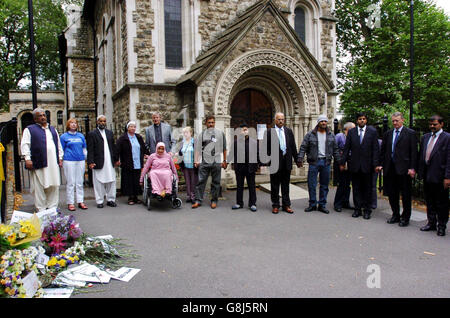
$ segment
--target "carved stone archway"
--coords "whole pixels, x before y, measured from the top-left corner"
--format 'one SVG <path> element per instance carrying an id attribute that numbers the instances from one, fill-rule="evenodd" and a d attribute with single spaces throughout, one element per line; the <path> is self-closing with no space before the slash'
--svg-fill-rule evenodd
<path id="1" fill-rule="evenodd" d="M 239 57 L 226 68 L 218 82 L 216 89 L 213 108 L 216 115 L 225 116 L 229 114 L 229 107 L 231 100 L 233 89 L 238 82 L 248 71 L 257 71 L 264 68 L 264 72 L 272 72 L 272 74 L 283 75 L 279 76 L 285 86 L 290 87 L 288 90 L 293 98 L 293 102 L 299 105 L 299 96 L 303 103 L 302 113 L 306 116 L 310 114 L 319 112 L 319 104 L 316 89 L 311 78 L 302 65 L 286 54 L 278 51 L 265 49 L 248 52 Z M 296 115 L 300 114 L 299 108 L 295 107 L 292 115 Z"/>

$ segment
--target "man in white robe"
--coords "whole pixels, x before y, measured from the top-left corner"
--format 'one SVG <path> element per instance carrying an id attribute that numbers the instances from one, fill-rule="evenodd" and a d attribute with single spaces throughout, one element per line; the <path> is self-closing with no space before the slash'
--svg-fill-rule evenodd
<path id="1" fill-rule="evenodd" d="M 35 206 L 38 211 L 58 207 L 59 199 L 59 188 L 61 180 L 60 173 L 60 167 L 62 167 L 63 151 L 57 131 L 47 123 L 47 119 L 44 110 L 40 108 L 36 108 L 33 112 L 34 119 L 36 124 L 31 125 L 24 129 L 21 144 L 21 152 L 25 159 L 26 168 L 30 171 L 30 188 L 35 200 Z"/>
<path id="2" fill-rule="evenodd" d="M 115 202 L 116 196 L 116 175 L 113 162 L 117 165 L 114 141 L 112 132 L 106 128 L 106 118 L 103 114 L 97 117 L 97 128 L 89 133 L 87 137 L 88 155 L 88 166 L 93 172 L 93 183 L 96 202 L 98 208 L 103 208 L 105 195 L 106 197 L 107 205 L 113 207 L 117 206 Z"/>

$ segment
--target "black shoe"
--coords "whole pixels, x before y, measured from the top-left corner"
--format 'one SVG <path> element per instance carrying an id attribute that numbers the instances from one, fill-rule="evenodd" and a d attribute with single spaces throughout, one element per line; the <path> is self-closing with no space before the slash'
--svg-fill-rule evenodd
<path id="1" fill-rule="evenodd" d="M 419 229 L 422 231 L 436 231 L 437 229 L 435 225 L 432 225 L 428 223 L 427 224 Z"/>
<path id="2" fill-rule="evenodd" d="M 342 208 L 347 209 L 354 210 L 355 208 L 349 205 L 343 205 Z"/>
<path id="3" fill-rule="evenodd" d="M 329 214 L 329 210 L 328 210 L 324 207 L 323 206 L 319 206 L 318 209 L 318 211 L 325 213 L 325 214 Z"/>
<path id="4" fill-rule="evenodd" d="M 102 204 L 97 204 L 97 208 L 102 208 L 105 206 Z"/>
<path id="5" fill-rule="evenodd" d="M 193 201 L 190 199 L 186 199 L 186 203 L 191 203 Z"/>
<path id="6" fill-rule="evenodd" d="M 311 212 L 317 210 L 317 207 L 315 206 L 310 206 L 306 208 L 303 210 L 306 212 Z"/>
<path id="7" fill-rule="evenodd" d="M 367 211 L 364 211 L 363 218 L 367 220 L 369 220 L 371 217 L 371 212 Z"/>
<path id="8" fill-rule="evenodd" d="M 342 208 L 336 208 L 335 206 L 334 210 L 337 212 L 342 212 Z"/>
<path id="9" fill-rule="evenodd" d="M 405 227 L 409 225 L 409 221 L 404 220 L 400 220 L 399 225 L 401 227 Z"/>
<path id="10" fill-rule="evenodd" d="M 387 223 L 390 224 L 398 223 L 400 222 L 400 218 L 395 216 L 391 217 L 391 218 L 387 220 Z"/>
<path id="11" fill-rule="evenodd" d="M 356 210 L 356 208 L 354 212 L 352 215 L 353 218 L 356 218 L 362 215 L 362 212 L 360 210 Z"/>
<path id="12" fill-rule="evenodd" d="M 441 228 L 440 226 L 437 230 L 437 235 L 440 236 L 445 236 L 446 233 L 445 228 Z"/>
<path id="13" fill-rule="evenodd" d="M 118 206 L 117 205 L 114 201 L 108 201 L 107 204 L 107 206 L 114 207 Z"/>

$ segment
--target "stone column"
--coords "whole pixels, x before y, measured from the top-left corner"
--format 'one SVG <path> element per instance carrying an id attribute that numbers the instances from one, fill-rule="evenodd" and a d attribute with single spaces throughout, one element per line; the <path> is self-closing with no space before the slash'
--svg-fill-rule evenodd
<path id="1" fill-rule="evenodd" d="M 298 116 L 294 116 L 293 124 L 294 128 L 294 136 L 296 141 L 297 149 L 298 150 L 301 144 L 303 138 L 301 138 L 299 126 L 300 126 L 300 117 Z M 296 166 L 294 166 L 294 175 L 299 176 L 300 176 L 300 168 L 299 168 Z"/>
<path id="2" fill-rule="evenodd" d="M 231 141 L 230 127 L 231 117 L 230 115 L 215 115 L 215 128 L 224 132 L 227 143 L 227 155 L 230 153 Z M 223 191 L 227 189 L 227 184 L 235 183 L 235 176 L 231 168 L 231 165 L 228 165 L 227 169 L 225 170 L 222 169 L 221 176 L 222 176 L 221 181 L 221 187 Z"/>

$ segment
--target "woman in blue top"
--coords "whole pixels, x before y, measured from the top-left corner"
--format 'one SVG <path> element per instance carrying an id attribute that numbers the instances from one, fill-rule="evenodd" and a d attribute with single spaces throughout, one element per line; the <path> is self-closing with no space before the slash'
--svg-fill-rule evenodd
<path id="1" fill-rule="evenodd" d="M 183 129 L 183 135 L 184 137 L 179 154 L 182 158 L 182 162 L 180 163 L 184 176 L 186 184 L 186 188 L 187 198 L 186 202 L 195 202 L 195 187 L 198 181 L 198 170 L 194 166 L 194 139 L 192 136 L 193 132 L 192 128 L 188 126 Z"/>
<path id="2" fill-rule="evenodd" d="M 74 193 L 76 187 L 76 198 L 79 208 L 86 210 L 87 208 L 84 202 L 84 191 L 83 186 L 85 170 L 85 161 L 87 153 L 87 148 L 85 138 L 80 132 L 77 132 L 78 126 L 78 121 L 74 118 L 72 118 L 67 121 L 66 128 L 67 132 L 60 136 L 61 145 L 64 151 L 63 164 L 64 173 L 67 183 L 66 188 L 67 202 L 69 211 L 75 211 L 74 200 Z"/>

